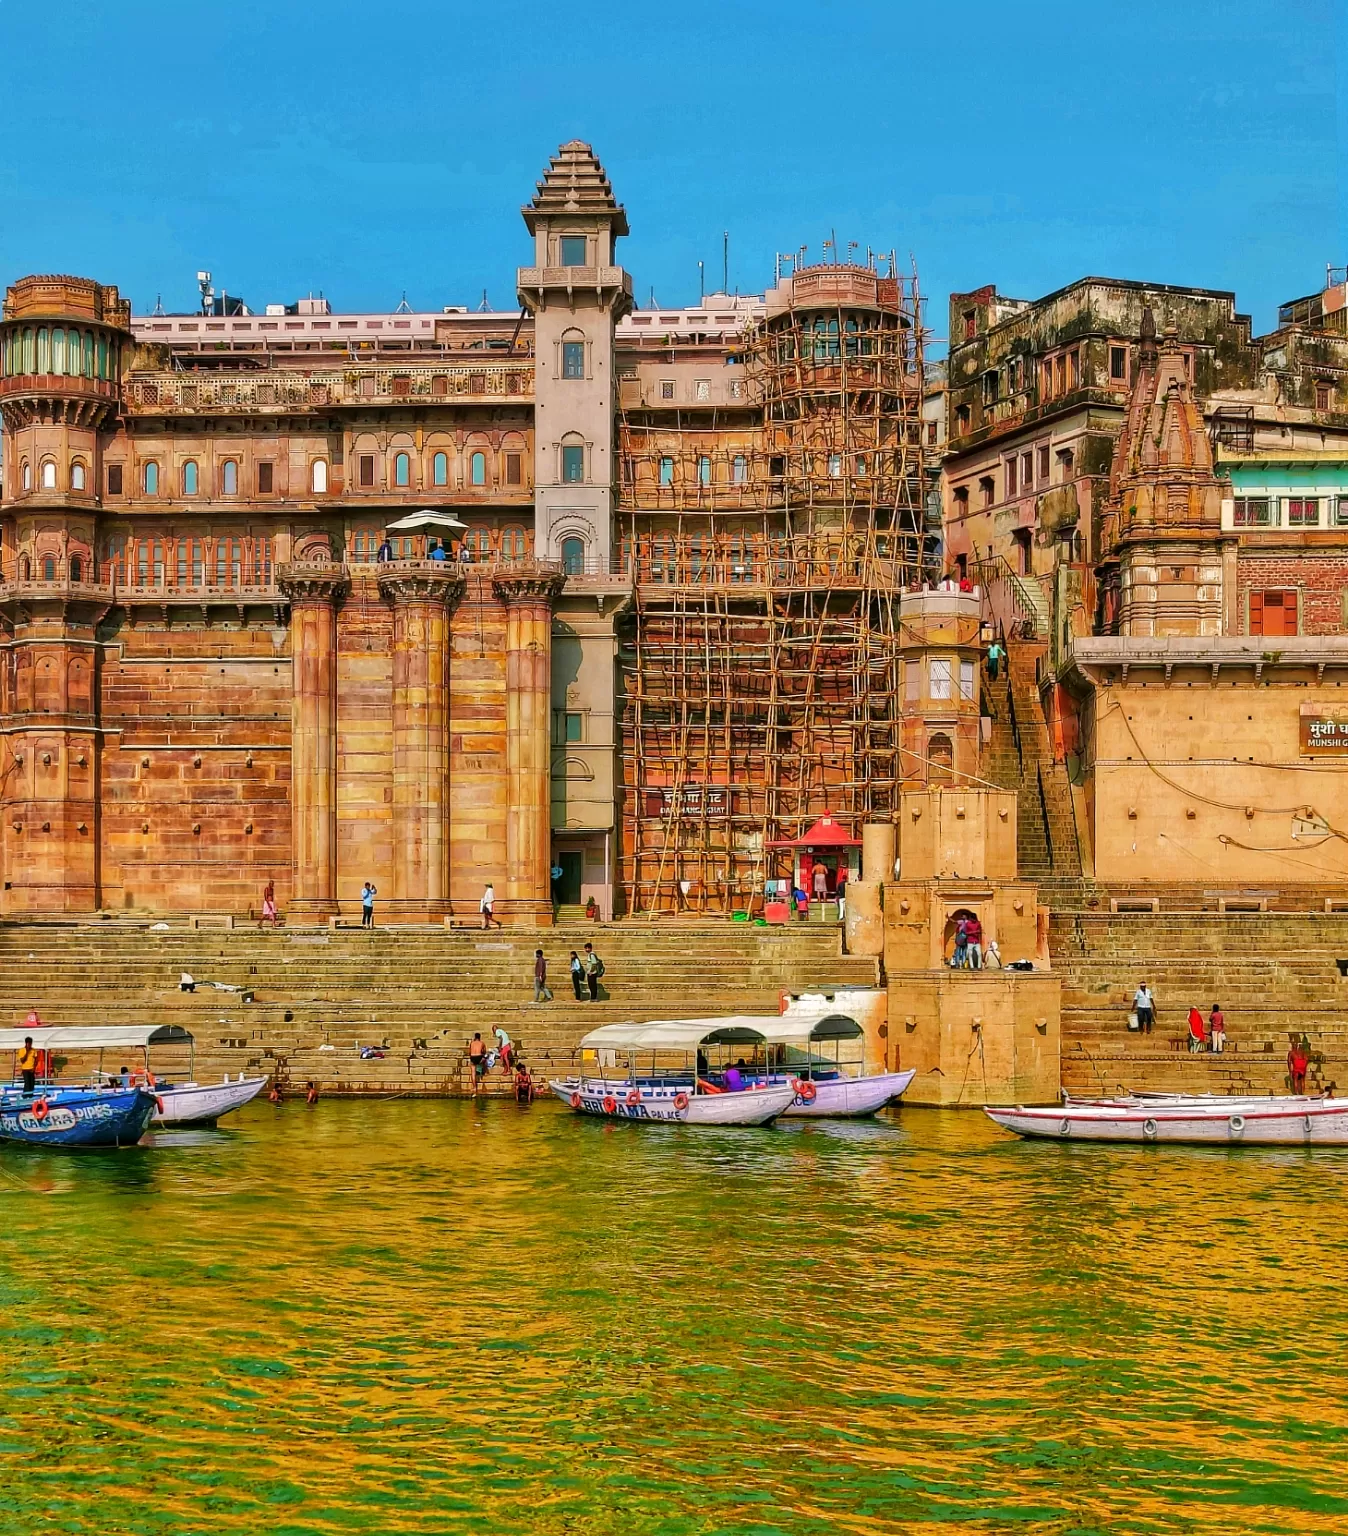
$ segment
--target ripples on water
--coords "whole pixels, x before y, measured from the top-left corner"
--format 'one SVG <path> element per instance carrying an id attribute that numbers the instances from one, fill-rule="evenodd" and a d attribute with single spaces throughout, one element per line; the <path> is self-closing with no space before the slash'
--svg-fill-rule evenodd
<path id="1" fill-rule="evenodd" d="M 92 1533 L 481 1533 L 926 1532 L 954 1524 L 982 1532 L 1328 1532 L 1348 1529 L 1344 1451 L 1348 1154 L 1033 1146 L 1009 1140 L 977 1116 L 913 1111 L 871 1123 L 692 1133 L 581 1121 L 550 1105 L 400 1103 L 251 1106 L 229 1132 L 168 1135 L 152 1150 L 64 1157 L 0 1148 L 0 1329 L 7 1363 L 0 1398 L 0 1531 Z"/>

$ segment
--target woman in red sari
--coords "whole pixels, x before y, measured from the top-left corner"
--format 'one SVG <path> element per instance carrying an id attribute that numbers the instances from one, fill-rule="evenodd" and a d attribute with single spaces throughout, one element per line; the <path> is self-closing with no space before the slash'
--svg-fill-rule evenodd
<path id="1" fill-rule="evenodd" d="M 1202 1014 L 1196 1007 L 1191 1007 L 1188 1016 L 1189 1038 L 1189 1049 L 1191 1053 L 1198 1053 L 1204 1051 L 1207 1046 L 1207 1034 Z"/>

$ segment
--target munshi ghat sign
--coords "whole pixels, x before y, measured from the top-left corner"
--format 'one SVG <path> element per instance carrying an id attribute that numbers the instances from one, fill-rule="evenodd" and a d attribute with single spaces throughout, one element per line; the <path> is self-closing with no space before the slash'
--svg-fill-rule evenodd
<path id="1" fill-rule="evenodd" d="M 1342 754 L 1348 757 L 1348 716 L 1333 717 L 1315 713 L 1303 713 L 1300 717 L 1300 749 L 1303 754 Z"/>

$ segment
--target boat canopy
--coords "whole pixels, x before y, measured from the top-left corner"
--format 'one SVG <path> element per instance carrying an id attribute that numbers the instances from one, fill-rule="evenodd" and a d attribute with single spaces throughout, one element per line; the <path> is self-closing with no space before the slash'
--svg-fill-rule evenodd
<path id="1" fill-rule="evenodd" d="M 602 1026 L 586 1034 L 580 1042 L 581 1049 L 643 1050 L 694 1053 L 700 1046 L 719 1045 L 759 1045 L 767 1042 L 766 1029 L 779 1023 L 778 1017 L 735 1016 L 720 1018 L 639 1022 L 632 1021 Z"/>
<path id="2" fill-rule="evenodd" d="M 833 1012 L 823 1014 L 791 1013 L 772 1019 L 766 1036 L 768 1043 L 802 1046 L 823 1041 L 855 1040 L 863 1037 L 865 1031 L 857 1020 L 848 1015 Z"/>
<path id="3" fill-rule="evenodd" d="M 160 1026 L 66 1027 L 35 1026 L 0 1030 L 0 1050 L 17 1050 L 21 1048 L 30 1036 L 37 1050 L 94 1050 L 106 1048 L 139 1048 L 163 1044 L 190 1044 L 193 1040 L 191 1033 L 177 1024 Z"/>

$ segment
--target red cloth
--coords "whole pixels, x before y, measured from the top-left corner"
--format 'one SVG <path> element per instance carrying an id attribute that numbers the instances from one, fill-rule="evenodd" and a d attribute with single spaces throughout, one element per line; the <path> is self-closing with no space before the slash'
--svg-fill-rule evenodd
<path id="1" fill-rule="evenodd" d="M 1204 1041 L 1207 1037 L 1202 1016 L 1195 1006 L 1190 1008 L 1188 1020 L 1191 1035 L 1195 1040 Z"/>

